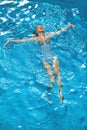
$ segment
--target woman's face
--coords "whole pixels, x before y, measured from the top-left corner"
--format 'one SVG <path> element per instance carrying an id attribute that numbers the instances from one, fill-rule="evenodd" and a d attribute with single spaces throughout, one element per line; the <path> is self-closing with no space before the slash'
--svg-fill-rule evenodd
<path id="1" fill-rule="evenodd" d="M 39 26 L 36 26 L 36 29 L 37 33 L 44 33 L 44 29 L 41 25 L 37 25 Z"/>

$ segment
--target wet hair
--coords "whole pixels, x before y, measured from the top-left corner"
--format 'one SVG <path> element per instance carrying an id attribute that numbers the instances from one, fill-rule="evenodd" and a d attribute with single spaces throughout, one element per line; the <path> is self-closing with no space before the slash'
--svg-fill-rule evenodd
<path id="1" fill-rule="evenodd" d="M 36 30 L 33 32 L 34 36 L 39 36 L 38 32 Z M 44 30 L 43 33 L 44 35 Z"/>
<path id="2" fill-rule="evenodd" d="M 39 36 L 36 30 L 33 32 L 34 36 Z"/>

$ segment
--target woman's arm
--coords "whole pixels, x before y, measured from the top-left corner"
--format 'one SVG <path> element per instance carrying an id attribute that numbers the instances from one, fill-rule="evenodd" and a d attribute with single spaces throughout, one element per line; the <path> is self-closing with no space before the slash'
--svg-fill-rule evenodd
<path id="1" fill-rule="evenodd" d="M 75 25 L 71 24 L 65 27 L 60 30 L 53 32 L 50 33 L 46 35 L 47 40 L 48 39 L 55 35 L 57 35 L 61 34 L 61 33 L 66 31 L 67 30 L 72 27 L 73 28 L 75 28 Z"/>
<path id="2" fill-rule="evenodd" d="M 11 42 L 24 42 L 36 40 L 36 37 L 32 37 L 30 38 L 23 39 L 19 39 L 15 40 L 17 39 L 13 40 L 9 40 L 6 42 L 5 42 L 4 46 L 6 46 Z"/>

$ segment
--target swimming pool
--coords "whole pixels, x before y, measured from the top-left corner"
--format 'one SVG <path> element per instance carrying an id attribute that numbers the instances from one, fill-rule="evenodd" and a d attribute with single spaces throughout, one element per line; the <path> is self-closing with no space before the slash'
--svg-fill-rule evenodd
<path id="1" fill-rule="evenodd" d="M 24 130 L 87 130 L 87 85 L 87 26 L 87 22 L 84 16 L 80 15 L 80 10 L 76 7 L 72 7 L 64 8 L 64 4 L 60 4 L 56 3 L 43 1 L 44 2 L 32 1 L 23 0 L 19 1 L 4 1 L 0 2 L 0 130 L 19 130 L 17 129 Z M 6 47 L 4 47 L 4 43 L 9 39 L 17 39 L 26 38 L 32 36 L 36 25 L 41 24 L 45 27 L 45 32 L 55 31 L 65 26 L 70 23 L 76 24 L 77 29 L 75 30 L 71 29 L 64 33 L 58 36 L 53 37 L 50 41 L 51 48 L 53 53 L 56 54 L 60 62 L 61 71 L 61 75 L 63 82 L 63 92 L 65 99 L 63 102 L 60 102 L 58 96 L 58 87 L 55 83 L 50 95 L 51 105 L 47 101 L 46 94 L 46 90 L 49 84 L 49 78 L 42 65 L 40 45 L 35 42 L 19 44 L 21 43 L 11 43 Z"/>

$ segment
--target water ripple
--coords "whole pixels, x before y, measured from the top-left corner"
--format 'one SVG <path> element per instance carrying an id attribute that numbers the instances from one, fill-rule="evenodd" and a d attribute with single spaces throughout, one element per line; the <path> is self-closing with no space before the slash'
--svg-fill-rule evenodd
<path id="1" fill-rule="evenodd" d="M 85 124 L 85 128 L 87 126 L 85 123 L 86 119 L 85 119 L 87 103 L 86 99 L 87 89 L 87 69 L 86 71 L 87 65 L 87 49 L 86 45 L 87 41 L 86 39 L 87 35 L 86 23 L 79 15 L 80 11 L 76 8 L 68 9 L 65 8 L 64 10 L 58 5 L 54 5 L 46 3 L 36 2 L 31 2 L 27 0 L 21 1 L 4 1 L 0 2 L 0 62 L 0 118 L 0 122 L 3 130 L 11 127 L 12 130 L 17 129 L 36 130 L 34 129 L 47 130 L 54 130 L 61 129 L 66 130 L 64 129 L 70 130 L 72 127 L 72 130 L 79 124 L 79 129 L 83 129 L 83 124 Z M 59 92 L 58 91 L 58 85 L 55 83 L 52 90 L 49 95 L 51 98 L 50 102 L 48 102 L 47 95 L 47 89 L 49 85 L 50 81 L 48 76 L 43 67 L 42 62 L 41 52 L 40 45 L 35 42 L 29 42 L 21 44 L 17 43 L 10 43 L 7 47 L 3 47 L 4 43 L 9 39 L 20 39 L 29 37 L 34 36 L 33 31 L 34 33 L 36 25 L 41 24 L 43 25 L 46 32 L 47 33 L 51 31 L 56 31 L 70 23 L 74 23 L 78 29 L 76 30 L 71 29 L 64 33 L 58 36 L 53 37 L 50 41 L 50 45 L 52 50 L 54 54 L 58 56 L 60 63 L 61 76 L 63 81 L 63 93 L 65 98 L 64 102 L 60 102 L 58 96 Z M 5 126 L 9 125 L 9 127 Z"/>

